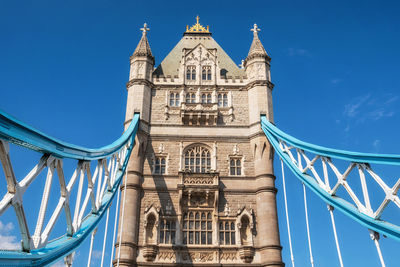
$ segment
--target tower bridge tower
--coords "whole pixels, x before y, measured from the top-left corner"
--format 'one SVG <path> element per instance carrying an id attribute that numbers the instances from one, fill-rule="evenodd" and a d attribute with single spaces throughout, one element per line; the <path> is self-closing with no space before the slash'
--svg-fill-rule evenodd
<path id="1" fill-rule="evenodd" d="M 141 119 L 135 147 L 129 163 L 126 180 L 121 187 L 121 197 L 118 236 L 114 263 L 125 266 L 284 266 L 281 257 L 276 201 L 276 189 L 274 184 L 273 159 L 274 151 L 260 128 L 260 114 L 266 114 L 268 119 L 273 121 L 272 96 L 273 85 L 270 76 L 270 60 L 258 36 L 259 28 L 255 24 L 253 28 L 253 40 L 247 57 L 239 68 L 213 38 L 209 28 L 201 25 L 197 16 L 195 25 L 187 27 L 183 37 L 161 63 L 154 69 L 154 60 L 147 37 L 149 29 L 145 23 L 142 36 L 130 60 L 131 64 L 129 80 L 127 84 L 128 95 L 125 125 L 129 125 L 134 112 L 140 112 Z"/>

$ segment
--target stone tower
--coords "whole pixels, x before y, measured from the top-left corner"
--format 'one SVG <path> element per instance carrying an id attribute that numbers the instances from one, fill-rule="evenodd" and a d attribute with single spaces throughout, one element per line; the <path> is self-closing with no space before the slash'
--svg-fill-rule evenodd
<path id="1" fill-rule="evenodd" d="M 198 21 L 191 27 L 187 26 L 183 37 L 156 69 L 147 37 L 147 24 L 142 29 L 143 35 L 130 60 L 131 64 L 125 125 L 129 124 L 135 111 L 140 113 L 141 120 L 135 147 L 128 167 L 126 184 L 121 185 L 121 200 L 118 233 L 122 232 L 120 254 L 118 261 L 121 266 L 283 266 L 279 236 L 273 166 L 273 151 L 260 126 L 260 114 L 266 114 L 269 120 L 273 121 L 272 100 L 272 84 L 270 80 L 270 60 L 259 38 L 257 25 L 252 29 L 254 37 L 247 57 L 239 68 L 216 42 L 212 37 L 208 26 L 204 27 Z M 117 240 L 115 254 L 118 258 L 119 244 Z"/>

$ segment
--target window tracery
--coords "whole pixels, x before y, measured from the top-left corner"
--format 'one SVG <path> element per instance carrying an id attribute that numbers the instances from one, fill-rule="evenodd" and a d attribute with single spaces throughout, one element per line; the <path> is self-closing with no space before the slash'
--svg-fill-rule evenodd
<path id="1" fill-rule="evenodd" d="M 161 219 L 160 224 L 159 239 L 159 243 L 162 244 L 175 244 L 176 223 L 175 220 L 167 219 L 166 219 Z"/>
<path id="2" fill-rule="evenodd" d="M 220 221 L 219 224 L 219 239 L 220 245 L 235 245 L 236 243 L 236 236 L 235 225 L 234 221 Z"/>
<path id="3" fill-rule="evenodd" d="M 183 244 L 191 244 L 212 245 L 212 219 L 211 212 L 201 211 L 191 211 L 184 213 L 183 220 Z"/>
<path id="4" fill-rule="evenodd" d="M 230 160 L 230 175 L 233 175 L 238 176 L 242 175 L 242 171 L 241 158 L 233 157 L 231 157 Z"/>
<path id="5" fill-rule="evenodd" d="M 202 173 L 209 172 L 211 168 L 211 156 L 210 152 L 207 148 L 200 146 L 196 146 L 187 150 L 185 154 L 185 169 L 195 173 Z"/>
<path id="6" fill-rule="evenodd" d="M 172 106 L 179 106 L 180 104 L 180 97 L 179 93 L 175 93 L 173 92 L 171 93 L 170 94 L 169 105 Z"/>
<path id="7" fill-rule="evenodd" d="M 186 79 L 189 80 L 196 80 L 196 67 L 194 66 L 187 66 L 186 73 Z"/>
<path id="8" fill-rule="evenodd" d="M 202 102 L 203 104 L 207 103 L 209 103 L 207 104 L 212 103 L 212 98 L 211 93 L 203 93 L 201 99 L 202 97 Z"/>
<path id="9" fill-rule="evenodd" d="M 211 80 L 211 66 L 203 66 L 202 69 L 202 80 Z"/>
<path id="10" fill-rule="evenodd" d="M 196 97 L 195 93 L 187 93 L 186 96 L 186 103 L 195 103 L 196 101 Z"/>
<path id="11" fill-rule="evenodd" d="M 164 156 L 156 156 L 154 162 L 154 173 L 157 174 L 165 174 L 166 172 L 166 157 Z"/>
<path id="12" fill-rule="evenodd" d="M 228 95 L 225 93 L 219 93 L 218 96 L 218 107 L 227 107 L 228 105 Z"/>

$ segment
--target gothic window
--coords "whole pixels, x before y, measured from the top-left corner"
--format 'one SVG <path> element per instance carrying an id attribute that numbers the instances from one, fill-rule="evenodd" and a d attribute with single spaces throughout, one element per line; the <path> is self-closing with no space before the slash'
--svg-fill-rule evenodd
<path id="1" fill-rule="evenodd" d="M 209 150 L 205 148 L 200 146 L 197 146 L 187 150 L 185 154 L 185 169 L 195 173 L 204 173 L 210 171 L 211 167 L 211 161 L 210 154 Z"/>
<path id="2" fill-rule="evenodd" d="M 205 92 L 203 95 L 202 93 L 202 101 L 203 105 L 205 103 L 212 103 L 212 98 L 210 93 L 206 94 Z"/>
<path id="3" fill-rule="evenodd" d="M 202 80 L 211 80 L 211 66 L 203 66 L 202 69 Z"/>
<path id="4" fill-rule="evenodd" d="M 212 219 L 211 212 L 199 211 L 191 211 L 184 213 L 183 220 L 183 244 L 191 244 L 212 245 Z"/>
<path id="5" fill-rule="evenodd" d="M 154 173 L 157 174 L 165 174 L 166 168 L 166 158 L 164 157 L 155 157 L 154 169 Z"/>
<path id="6" fill-rule="evenodd" d="M 159 243 L 164 244 L 175 244 L 176 223 L 175 220 L 163 219 L 162 219 L 161 220 L 160 224 L 159 239 Z"/>
<path id="7" fill-rule="evenodd" d="M 227 107 L 228 105 L 228 97 L 226 93 L 222 93 L 218 94 L 218 106 L 221 107 Z"/>
<path id="8" fill-rule="evenodd" d="M 186 103 L 195 103 L 196 99 L 196 97 L 195 93 L 187 93 L 186 96 Z"/>
<path id="9" fill-rule="evenodd" d="M 228 99 L 227 94 L 224 94 L 223 97 L 223 106 L 226 107 L 228 106 Z"/>
<path id="10" fill-rule="evenodd" d="M 219 239 L 220 245 L 234 245 L 236 244 L 235 231 L 235 223 L 232 221 L 220 221 L 219 224 Z"/>
<path id="11" fill-rule="evenodd" d="M 194 66 L 187 66 L 186 73 L 186 79 L 189 80 L 196 80 L 196 67 Z"/>
<path id="12" fill-rule="evenodd" d="M 179 93 L 170 93 L 169 105 L 172 106 L 179 106 L 180 104 L 180 97 Z"/>
<path id="13" fill-rule="evenodd" d="M 206 68 L 205 70 L 203 66 L 202 75 L 202 80 L 206 80 L 206 75 L 207 77 L 206 72 Z"/>
<path id="14" fill-rule="evenodd" d="M 240 176 L 241 174 L 241 168 L 242 170 L 241 163 L 241 159 L 239 158 L 230 158 L 230 175 L 236 175 Z"/>

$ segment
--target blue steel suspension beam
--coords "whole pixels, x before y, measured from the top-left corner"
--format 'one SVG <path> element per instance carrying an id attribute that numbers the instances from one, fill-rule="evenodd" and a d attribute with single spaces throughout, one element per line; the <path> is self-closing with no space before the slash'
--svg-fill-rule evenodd
<path id="1" fill-rule="evenodd" d="M 120 166 L 115 172 L 114 179 L 110 188 L 105 189 L 104 193 L 99 201 L 99 206 L 94 213 L 93 211 L 85 216 L 76 231 L 71 235 L 66 234 L 37 248 L 34 247 L 28 251 L 10 251 L 4 250 L 0 251 L 0 266 L 40 266 L 47 265 L 73 252 L 95 229 L 108 208 L 118 189 L 127 166 L 134 144 L 135 137 L 139 126 L 139 114 L 135 113 L 129 126 L 120 138 L 111 144 L 97 149 L 91 149 L 69 144 L 48 136 L 5 113 L 6 112 L 0 111 L 0 141 L 13 143 L 46 155 L 53 156 L 60 159 L 67 158 L 82 161 L 89 161 L 106 159 L 122 151 L 121 149 L 127 148 L 124 153 L 123 162 L 119 162 Z"/>
<path id="2" fill-rule="evenodd" d="M 261 126 L 268 139 L 281 159 L 284 161 L 287 166 L 295 175 L 299 179 L 324 201 L 331 205 L 362 225 L 377 232 L 400 241 L 400 227 L 391 223 L 367 214 L 354 205 L 322 187 L 316 179 L 299 168 L 287 152 L 283 150 L 281 146 L 283 142 L 299 150 L 302 150 L 329 159 L 336 159 L 345 160 L 357 164 L 369 164 L 373 163 L 377 164 L 400 165 L 400 155 L 371 154 L 346 151 L 322 147 L 299 140 L 283 132 L 267 120 L 266 116 L 261 115 Z M 398 199 L 397 192 L 399 185 L 398 181 L 395 186 L 391 189 L 393 196 L 386 196 L 385 200 L 391 198 L 396 200 L 396 205 L 398 205 Z M 384 187 L 385 193 L 388 194 Z"/>

